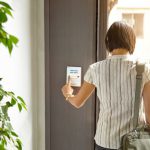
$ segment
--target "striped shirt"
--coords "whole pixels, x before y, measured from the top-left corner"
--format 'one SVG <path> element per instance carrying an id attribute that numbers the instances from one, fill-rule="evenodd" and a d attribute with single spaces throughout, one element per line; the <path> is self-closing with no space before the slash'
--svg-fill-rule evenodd
<path id="1" fill-rule="evenodd" d="M 84 80 L 89 83 L 94 84 L 97 89 L 97 95 L 100 101 L 100 105 L 99 120 L 98 118 L 96 133 L 94 138 L 97 145 L 107 148 L 116 149 L 120 148 L 121 144 L 121 140 L 122 136 L 131 131 L 134 129 L 133 123 L 134 109 L 135 94 L 136 82 L 136 70 L 135 59 L 128 55 L 113 55 L 102 61 L 100 61 L 91 65 L 90 66 L 86 73 L 84 77 Z M 150 79 L 150 73 L 148 65 L 146 65 L 145 70 L 143 74 L 142 89 L 143 89 L 145 83 L 149 81 Z M 140 117 L 142 118 L 141 114 Z"/>

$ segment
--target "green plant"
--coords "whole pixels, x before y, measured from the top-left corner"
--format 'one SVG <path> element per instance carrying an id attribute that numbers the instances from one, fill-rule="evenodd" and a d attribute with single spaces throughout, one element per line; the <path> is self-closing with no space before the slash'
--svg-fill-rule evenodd
<path id="1" fill-rule="evenodd" d="M 13 92 L 7 91 L 5 91 L 0 85 L 0 150 L 6 150 L 8 145 L 14 145 L 12 146 L 17 148 L 15 149 L 22 150 L 22 143 L 19 137 L 12 127 L 9 115 L 9 110 L 16 105 L 20 112 L 24 109 L 27 110 L 26 105 L 24 101 L 20 96 L 16 96 Z M 6 31 L 4 26 L 7 22 L 10 16 L 11 18 L 12 16 L 12 10 L 11 6 L 7 3 L 3 1 L 0 0 L 0 44 L 4 45 L 8 50 L 9 52 L 9 54 L 11 54 L 14 46 L 18 43 L 18 38 L 15 36 L 10 34 Z"/>
<path id="2" fill-rule="evenodd" d="M 18 38 L 15 36 L 8 33 L 7 32 L 4 28 L 4 24 L 7 22 L 9 17 L 12 17 L 12 10 L 11 6 L 7 3 L 0 0 L 0 43 L 4 45 L 7 49 L 8 48 L 10 54 L 11 54 L 14 46 L 15 45 L 18 43 Z"/>
<path id="3" fill-rule="evenodd" d="M 0 89 L 0 105 L 1 103 L 0 110 L 0 124 L 1 122 L 0 129 L 0 150 L 5 150 L 7 146 L 7 144 L 13 145 L 19 150 L 23 149 L 22 148 L 22 143 L 17 134 L 13 129 L 10 120 L 10 116 L 9 118 L 8 112 L 9 108 L 13 107 L 14 106 L 18 106 L 19 111 L 21 112 L 23 107 L 26 111 L 27 110 L 26 105 L 23 99 L 19 96 L 16 97 L 14 93 L 12 92 L 6 91 L 1 88 Z"/>

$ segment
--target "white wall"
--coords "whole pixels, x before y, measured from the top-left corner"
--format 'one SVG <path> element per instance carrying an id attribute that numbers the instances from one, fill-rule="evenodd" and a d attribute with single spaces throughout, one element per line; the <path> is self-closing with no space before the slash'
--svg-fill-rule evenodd
<path id="1" fill-rule="evenodd" d="M 28 111 L 24 111 L 20 113 L 14 109 L 10 111 L 11 119 L 12 123 L 15 130 L 19 135 L 23 142 L 23 150 L 44 150 L 45 144 L 44 134 L 45 126 L 45 118 L 44 101 L 45 103 L 44 94 L 44 5 L 44 0 L 7 0 L 12 5 L 14 12 L 14 19 L 11 18 L 6 27 L 7 31 L 19 37 L 19 42 L 18 47 L 14 48 L 13 52 L 11 56 L 9 55 L 7 50 L 2 46 L 0 46 L 0 77 L 3 77 L 2 85 L 6 90 L 10 90 L 23 97 L 27 103 Z"/>

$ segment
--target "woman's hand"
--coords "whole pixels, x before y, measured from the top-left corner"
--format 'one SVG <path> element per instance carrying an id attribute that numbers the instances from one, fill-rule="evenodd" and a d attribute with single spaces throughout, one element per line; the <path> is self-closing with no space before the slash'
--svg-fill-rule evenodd
<path id="1" fill-rule="evenodd" d="M 69 83 L 63 86 L 62 88 L 62 92 L 64 96 L 65 98 L 66 96 L 66 100 L 70 102 L 74 107 L 79 108 L 84 105 L 84 104 L 88 98 L 93 92 L 95 88 L 95 86 L 94 85 L 89 83 L 85 81 L 84 82 L 82 85 L 82 86 L 79 91 L 76 95 L 72 95 L 73 93 L 73 88 L 71 86 L 70 80 Z"/>
<path id="2" fill-rule="evenodd" d="M 69 77 L 68 82 L 68 83 L 61 88 L 63 89 L 61 89 L 63 94 L 67 101 L 68 97 L 71 97 L 73 93 L 73 88 L 71 86 L 71 82 Z"/>

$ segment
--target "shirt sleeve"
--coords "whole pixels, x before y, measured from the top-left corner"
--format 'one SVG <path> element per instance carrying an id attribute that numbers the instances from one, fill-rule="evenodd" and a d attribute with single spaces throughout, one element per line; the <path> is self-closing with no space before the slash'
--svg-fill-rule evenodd
<path id="1" fill-rule="evenodd" d="M 150 64 L 146 64 L 145 66 L 145 70 L 143 76 L 143 80 L 144 84 L 148 82 L 149 80 L 150 82 Z"/>
<path id="2" fill-rule="evenodd" d="M 84 76 L 84 81 L 88 82 L 88 83 L 96 85 L 95 84 L 94 80 L 95 82 L 94 74 L 94 69 L 93 65 L 90 65 L 87 71 Z"/>

